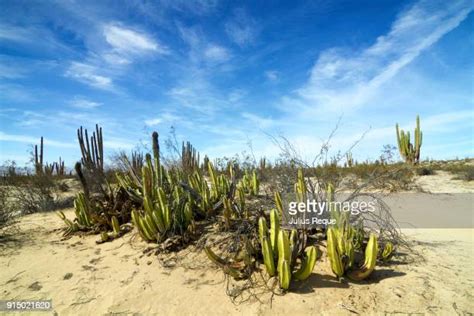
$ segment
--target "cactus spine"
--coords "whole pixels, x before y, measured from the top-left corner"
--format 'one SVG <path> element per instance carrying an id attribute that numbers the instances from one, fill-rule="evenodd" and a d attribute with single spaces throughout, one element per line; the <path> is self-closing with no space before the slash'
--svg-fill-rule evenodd
<path id="1" fill-rule="evenodd" d="M 396 127 L 397 140 L 399 151 L 401 156 L 407 163 L 414 164 L 418 164 L 420 157 L 420 151 L 422 143 L 422 132 L 420 126 L 420 119 L 417 114 L 416 122 L 416 126 L 414 132 L 414 144 L 411 143 L 410 135 L 409 131 L 405 132 L 404 130 L 400 130 L 397 122 Z"/>

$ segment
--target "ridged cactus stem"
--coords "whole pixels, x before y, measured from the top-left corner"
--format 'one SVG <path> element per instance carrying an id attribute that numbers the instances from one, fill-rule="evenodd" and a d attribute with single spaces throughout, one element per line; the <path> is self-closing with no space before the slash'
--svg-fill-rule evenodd
<path id="1" fill-rule="evenodd" d="M 407 163 L 414 164 L 418 164 L 420 159 L 420 151 L 422 143 L 422 132 L 420 126 L 420 119 L 417 114 L 416 122 L 416 126 L 414 132 L 414 145 L 411 141 L 410 132 L 406 132 L 400 129 L 398 123 L 396 124 L 397 142 L 399 150 L 400 155 Z"/>
<path id="2" fill-rule="evenodd" d="M 155 164 L 154 168 L 156 180 L 157 181 L 159 186 L 162 186 L 162 176 L 161 171 L 160 156 L 159 139 L 159 135 L 155 130 L 152 135 L 152 147 L 154 159 L 154 164 Z"/>

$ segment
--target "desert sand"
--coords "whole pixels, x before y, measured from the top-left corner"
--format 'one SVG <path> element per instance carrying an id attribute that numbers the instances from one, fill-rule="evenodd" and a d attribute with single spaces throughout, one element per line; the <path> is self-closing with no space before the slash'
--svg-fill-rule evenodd
<path id="1" fill-rule="evenodd" d="M 144 315 L 239 314 L 275 315 L 284 314 L 300 315 L 307 314 L 339 315 L 362 314 L 398 314 L 413 313 L 443 315 L 460 315 L 474 312 L 473 293 L 474 232 L 473 228 L 459 229 L 402 229 L 417 254 L 411 264 L 392 264 L 378 267 L 368 280 L 359 284 L 338 282 L 331 273 L 329 264 L 324 254 L 319 259 L 311 277 L 305 281 L 292 284 L 291 292 L 283 296 L 273 296 L 267 292 L 240 304 L 234 304 L 226 294 L 226 283 L 222 271 L 217 268 L 200 253 L 184 250 L 175 255 L 175 264 L 163 264 L 149 248 L 154 246 L 144 242 L 133 232 L 111 242 L 99 245 L 94 242 L 99 238 L 93 235 L 75 236 L 65 240 L 60 232 L 64 223 L 53 213 L 39 213 L 26 216 L 9 228 L 18 230 L 13 239 L 0 243 L 0 270 L 1 299 L 52 299 L 53 310 L 44 314 L 75 315 L 130 314 Z M 73 209 L 68 209 L 65 214 L 72 219 Z M 413 206 L 404 204 L 408 209 Z"/>

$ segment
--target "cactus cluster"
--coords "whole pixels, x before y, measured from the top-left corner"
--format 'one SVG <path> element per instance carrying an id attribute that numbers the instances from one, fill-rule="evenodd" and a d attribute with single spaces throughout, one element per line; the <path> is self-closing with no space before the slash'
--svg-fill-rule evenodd
<path id="1" fill-rule="evenodd" d="M 215 200 L 219 200 L 220 198 L 221 197 L 227 194 L 230 188 L 230 184 L 228 179 L 227 178 L 224 174 L 217 175 L 212 163 L 208 162 L 208 172 L 211 184 L 211 199 Z"/>
<path id="2" fill-rule="evenodd" d="M 355 261 L 355 251 L 362 245 L 357 244 L 356 231 L 351 226 L 346 226 L 346 229 L 341 230 L 341 229 L 333 227 L 328 228 L 327 233 L 327 253 L 333 273 L 339 278 L 341 278 L 345 275 L 351 279 L 357 281 L 363 280 L 369 276 L 375 268 L 378 251 L 378 244 L 376 234 L 370 234 L 369 240 L 365 248 L 365 262 L 360 266 L 356 266 Z"/>
<path id="3" fill-rule="evenodd" d="M 260 188 L 260 182 L 258 178 L 257 173 L 254 169 L 251 175 L 246 170 L 244 175 L 239 183 L 239 186 L 245 193 L 250 194 L 254 196 L 258 196 Z"/>
<path id="4" fill-rule="evenodd" d="M 234 206 L 230 200 L 224 200 L 230 190 L 231 185 L 227 177 L 223 174 L 218 175 L 211 162 L 207 161 L 207 169 L 210 181 L 209 186 L 199 167 L 199 155 L 190 144 L 183 145 L 182 160 L 182 168 L 175 168 L 165 169 L 160 160 L 158 133 L 154 132 L 152 136 L 153 158 L 147 153 L 145 163 L 141 170 L 141 176 L 130 167 L 126 174 L 117 174 L 118 182 L 131 197 L 143 205 L 143 211 L 139 210 L 132 211 L 132 220 L 144 240 L 151 241 L 159 241 L 173 234 L 183 234 L 194 230 L 194 220 L 196 216 L 208 217 L 216 208 L 216 203 L 223 203 L 226 225 L 230 224 L 231 211 Z M 185 172 L 184 167 L 189 167 Z"/>
<path id="5" fill-rule="evenodd" d="M 187 143 L 183 142 L 182 144 L 181 159 L 181 164 L 182 170 L 183 170 L 188 173 L 192 173 L 195 170 L 199 168 L 200 163 L 200 159 L 199 154 L 189 141 Z"/>
<path id="6" fill-rule="evenodd" d="M 261 171 L 262 169 L 262 171 L 266 169 L 267 165 L 267 162 L 265 157 L 262 157 L 259 162 L 259 167 Z"/>
<path id="7" fill-rule="evenodd" d="M 142 168 L 141 195 L 143 198 L 143 213 L 132 209 L 132 222 L 137 228 L 142 238 L 147 241 L 159 241 L 164 239 L 171 231 L 181 234 L 192 229 L 194 202 L 189 192 L 185 192 L 178 179 L 179 175 L 175 173 L 169 173 L 160 168 L 159 158 L 155 156 L 155 165 L 154 167 L 150 155 L 146 155 L 146 163 Z M 167 186 L 163 185 L 163 180 L 166 180 Z"/>
<path id="8" fill-rule="evenodd" d="M 297 200 L 299 202 L 306 202 L 307 200 L 307 188 L 302 168 L 298 169 L 297 177 L 297 181 L 294 185 L 294 190 L 296 194 Z"/>
<path id="9" fill-rule="evenodd" d="M 411 141 L 410 133 L 409 131 L 405 132 L 404 130 L 400 130 L 397 122 L 396 127 L 397 140 L 399 151 L 401 156 L 407 163 L 414 164 L 418 164 L 420 159 L 420 150 L 422 143 L 422 132 L 420 128 L 420 119 L 418 115 L 416 118 L 416 126 L 414 132 L 414 145 Z"/>
<path id="10" fill-rule="evenodd" d="M 309 277 L 314 267 L 317 257 L 317 249 L 313 246 L 306 247 L 303 257 L 300 256 L 300 250 L 302 243 L 296 230 L 292 230 L 289 236 L 287 231 L 280 229 L 280 218 L 276 209 L 270 211 L 270 230 L 264 217 L 260 217 L 258 224 L 259 238 L 261 246 L 264 264 L 267 272 L 269 276 L 274 276 L 278 273 L 279 284 L 282 289 L 287 290 L 290 285 L 291 279 L 303 280 Z M 296 270 L 298 257 L 301 257 L 299 266 Z"/>
<path id="11" fill-rule="evenodd" d="M 56 176 L 63 176 L 65 173 L 64 161 L 62 161 L 60 156 L 58 162 L 48 163 L 43 163 L 44 146 L 43 141 L 43 137 L 41 137 L 40 142 L 39 153 L 38 150 L 38 145 L 34 145 L 34 157 L 35 175 L 45 175 L 52 176 L 56 172 Z"/>
<path id="12" fill-rule="evenodd" d="M 354 164 L 354 160 L 353 159 L 352 154 L 351 152 L 347 152 L 345 156 L 346 156 L 346 167 L 347 167 L 351 168 Z"/>
<path id="13" fill-rule="evenodd" d="M 102 128 L 96 124 L 96 130 L 89 139 L 88 135 L 88 131 L 81 126 L 77 131 L 77 136 L 81 151 L 82 157 L 82 163 L 86 168 L 88 170 L 92 172 L 95 171 L 103 172 L 104 163 L 103 142 L 102 132 Z"/>
<path id="14" fill-rule="evenodd" d="M 355 261 L 357 252 L 363 252 L 363 243 L 365 238 L 365 234 L 362 227 L 355 228 L 350 222 L 348 212 L 341 211 L 339 205 L 333 203 L 335 199 L 333 184 L 327 184 L 326 203 L 328 204 L 331 218 L 335 220 L 335 224 L 329 227 L 326 232 L 327 236 L 327 253 L 332 270 L 336 277 L 340 279 L 345 275 L 354 280 L 359 281 L 369 276 L 375 267 L 378 251 L 377 237 L 373 234 L 370 234 L 369 241 L 365 249 L 365 261 L 363 265 L 358 267 Z"/>

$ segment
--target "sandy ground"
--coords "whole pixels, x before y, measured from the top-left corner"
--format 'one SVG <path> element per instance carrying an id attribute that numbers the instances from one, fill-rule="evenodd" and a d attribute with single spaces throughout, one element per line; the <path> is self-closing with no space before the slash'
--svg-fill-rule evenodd
<path id="1" fill-rule="evenodd" d="M 415 181 L 415 185 L 419 186 L 423 191 L 433 193 L 474 193 L 474 181 L 465 181 L 456 179 L 456 175 L 446 171 L 438 170 L 432 175 L 424 176 L 420 176 L 416 177 Z"/>
<path id="2" fill-rule="evenodd" d="M 44 314 L 75 315 L 129 314 L 147 315 L 236 314 L 280 315 L 325 314 L 329 315 L 414 313 L 444 315 L 460 315 L 474 311 L 473 275 L 474 249 L 474 229 L 405 229 L 406 236 L 413 241 L 414 249 L 425 258 L 410 264 L 401 264 L 378 267 L 369 281 L 358 284 L 337 282 L 330 271 L 329 264 L 324 256 L 319 259 L 311 277 L 303 283 L 294 283 L 292 291 L 284 296 L 259 295 L 260 302 L 255 299 L 236 305 L 228 298 L 222 272 L 218 270 L 200 254 L 177 254 L 181 261 L 176 267 L 164 267 L 154 255 L 144 255 L 144 250 L 151 246 L 129 234 L 113 242 L 96 245 L 97 236 L 76 236 L 63 241 L 59 228 L 64 225 L 54 213 L 41 213 L 23 217 L 15 226 L 18 230 L 13 240 L 0 242 L 0 299 L 52 299 L 54 310 Z M 72 210 L 67 210 L 67 215 L 72 218 Z"/>

